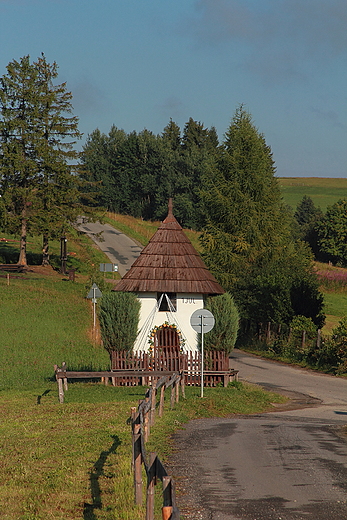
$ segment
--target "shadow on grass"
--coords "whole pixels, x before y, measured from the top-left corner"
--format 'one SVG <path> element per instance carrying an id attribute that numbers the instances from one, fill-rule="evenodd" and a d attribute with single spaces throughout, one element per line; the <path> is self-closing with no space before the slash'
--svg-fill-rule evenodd
<path id="1" fill-rule="evenodd" d="M 37 396 L 37 404 L 41 404 L 41 401 L 42 397 L 46 396 L 47 394 L 51 392 L 51 391 L 52 390 L 49 389 L 45 390 L 42 394 L 42 395 Z"/>
<path id="2" fill-rule="evenodd" d="M 120 438 L 116 435 L 110 436 L 113 440 L 111 447 L 106 451 L 102 451 L 98 459 L 95 463 L 89 477 L 90 482 L 91 498 L 91 503 L 84 503 L 83 520 L 97 520 L 97 516 L 95 514 L 95 509 L 102 509 L 101 490 L 99 480 L 100 476 L 106 476 L 104 472 L 104 467 L 108 457 L 110 454 L 114 454 L 121 443 Z"/>

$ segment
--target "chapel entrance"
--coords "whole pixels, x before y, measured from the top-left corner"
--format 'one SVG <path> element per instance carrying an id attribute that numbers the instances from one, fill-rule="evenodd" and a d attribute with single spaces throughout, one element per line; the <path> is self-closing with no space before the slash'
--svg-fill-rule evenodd
<path id="1" fill-rule="evenodd" d="M 176 329 L 169 326 L 162 326 L 157 329 L 154 339 L 154 354 L 155 364 L 159 370 L 163 370 L 176 371 L 180 370 L 180 337 Z"/>

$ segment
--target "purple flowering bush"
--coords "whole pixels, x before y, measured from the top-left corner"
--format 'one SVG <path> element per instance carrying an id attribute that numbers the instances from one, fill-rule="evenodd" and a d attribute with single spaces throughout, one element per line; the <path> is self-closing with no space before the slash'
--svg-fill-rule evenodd
<path id="1" fill-rule="evenodd" d="M 317 275 L 320 283 L 323 288 L 330 290 L 343 290 L 347 289 L 347 270 L 327 269 L 328 270 L 317 271 Z"/>

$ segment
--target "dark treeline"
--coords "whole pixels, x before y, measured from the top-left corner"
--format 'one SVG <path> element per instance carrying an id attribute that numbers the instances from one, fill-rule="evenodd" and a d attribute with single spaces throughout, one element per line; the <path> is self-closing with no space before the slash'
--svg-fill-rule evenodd
<path id="1" fill-rule="evenodd" d="M 226 291 L 232 294 L 239 309 L 242 323 L 254 322 L 289 323 L 296 315 L 303 315 L 312 320 L 317 328 L 324 324 L 323 301 L 313 267 L 311 251 L 295 230 L 293 215 L 283 203 L 270 147 L 254 125 L 250 114 L 241 105 L 236 111 L 221 144 L 214 128 L 206 129 L 204 125 L 190 118 L 182 131 L 172 119 L 159 136 L 147 130 L 127 134 L 113 126 L 107 136 L 96 129 L 89 137 L 83 151 L 82 166 L 85 178 L 94 182 L 97 204 L 113 211 L 147 219 L 160 220 L 166 216 L 168 197 L 173 197 L 175 216 L 183 226 L 200 230 L 205 262 Z"/>
<path id="2" fill-rule="evenodd" d="M 168 198 L 173 196 L 175 204 L 175 216 L 183 226 L 195 229 L 201 229 L 204 222 L 204 213 L 202 209 L 201 194 L 204 184 L 204 178 L 209 175 L 215 157 L 221 150 L 215 128 L 206 129 L 203 124 L 190 118 L 182 132 L 176 123 L 171 120 L 159 136 L 146 129 L 139 133 L 134 132 L 128 133 L 113 126 L 107 136 L 96 129 L 89 135 L 82 154 L 82 175 L 85 179 L 94 182 L 95 204 L 104 207 L 108 210 L 149 220 L 161 220 L 166 216 Z"/>

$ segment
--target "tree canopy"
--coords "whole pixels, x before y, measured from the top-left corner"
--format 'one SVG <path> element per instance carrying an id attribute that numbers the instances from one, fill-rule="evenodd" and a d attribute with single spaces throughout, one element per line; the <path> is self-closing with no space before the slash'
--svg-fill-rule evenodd
<path id="1" fill-rule="evenodd" d="M 320 250 L 329 260 L 338 265 L 345 267 L 347 266 L 347 200 L 341 199 L 327 209 L 326 213 L 315 226 L 318 232 L 318 241 Z"/>
<path id="2" fill-rule="evenodd" d="M 162 220 L 166 215 L 168 197 L 175 197 L 175 216 L 183 226 L 197 229 L 201 228 L 203 221 L 203 212 L 200 193 L 204 175 L 209 168 L 218 147 L 218 137 L 215 128 L 208 129 L 201 123 L 190 118 L 182 133 L 177 124 L 171 120 L 160 135 L 156 135 L 146 129 L 138 133 L 134 131 L 128 134 L 113 126 L 108 135 L 103 134 L 97 129 L 90 134 L 84 147 L 81 159 L 82 176 L 95 185 L 91 189 L 96 195 L 96 204 L 103 204 L 108 210 L 152 220 Z"/>

